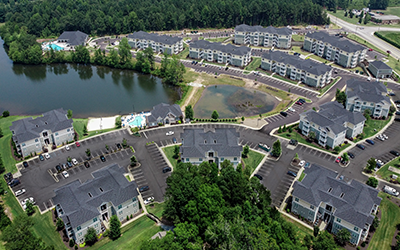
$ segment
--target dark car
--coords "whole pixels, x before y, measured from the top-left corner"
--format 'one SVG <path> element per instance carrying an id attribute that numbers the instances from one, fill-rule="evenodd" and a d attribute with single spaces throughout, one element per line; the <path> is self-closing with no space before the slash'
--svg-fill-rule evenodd
<path id="1" fill-rule="evenodd" d="M 164 173 L 170 172 L 172 170 L 171 167 L 164 167 L 162 171 Z"/>
<path id="2" fill-rule="evenodd" d="M 45 159 L 43 155 L 41 153 L 39 156 L 40 161 L 44 161 Z"/>
<path id="3" fill-rule="evenodd" d="M 143 186 L 139 188 L 139 192 L 143 192 L 149 190 L 149 186 Z"/>
<path id="4" fill-rule="evenodd" d="M 7 183 L 11 181 L 13 178 L 13 176 L 11 172 L 4 174 L 4 178 Z"/>
<path id="5" fill-rule="evenodd" d="M 395 114 L 396 115 L 400 115 L 400 111 L 396 111 Z"/>
<path id="6" fill-rule="evenodd" d="M 355 155 L 353 153 L 349 152 L 348 151 L 348 156 L 353 159 L 355 158 Z"/>
<path id="7" fill-rule="evenodd" d="M 365 146 L 361 144 L 357 144 L 356 146 L 361 149 L 364 150 L 365 148 Z"/>
<path id="8" fill-rule="evenodd" d="M 119 150 L 123 149 L 122 148 L 121 144 L 119 143 L 116 144 L 116 145 Z"/>
<path id="9" fill-rule="evenodd" d="M 366 142 L 372 145 L 374 145 L 375 144 L 373 140 L 367 139 Z"/>
<path id="10" fill-rule="evenodd" d="M 24 168 L 27 168 L 29 165 L 25 160 L 23 163 Z"/>
<path id="11" fill-rule="evenodd" d="M 59 172 L 63 171 L 62 167 L 59 165 L 57 165 L 56 168 L 57 171 Z"/>
<path id="12" fill-rule="evenodd" d="M 12 179 L 8 184 L 11 188 L 17 186 L 19 183 L 20 185 L 20 183 L 19 179 Z"/>
<path id="13" fill-rule="evenodd" d="M 295 177 L 298 175 L 292 171 L 288 171 L 287 174 L 291 175 L 291 176 Z"/>
<path id="14" fill-rule="evenodd" d="M 392 150 L 391 149 L 390 153 L 396 156 L 400 156 L 400 153 L 396 151 Z"/>
<path id="15" fill-rule="evenodd" d="M 400 118 L 396 118 L 393 120 L 397 121 L 400 121 Z"/>
<path id="16" fill-rule="evenodd" d="M 395 102 L 393 103 L 400 104 L 400 100 L 395 100 L 397 101 L 393 101 Z"/>
<path id="17" fill-rule="evenodd" d="M 70 168 L 73 166 L 71 162 L 68 161 L 67 164 L 69 169 Z"/>
<path id="18" fill-rule="evenodd" d="M 105 162 L 106 160 L 106 158 L 102 155 L 101 154 L 100 158 L 102 162 Z"/>
<path id="19" fill-rule="evenodd" d="M 296 146 L 298 143 L 298 141 L 294 139 L 292 139 L 289 141 L 289 145 L 290 144 L 294 146 Z"/>
<path id="20" fill-rule="evenodd" d="M 262 176 L 258 174 L 254 174 L 254 176 L 260 180 L 264 179 L 263 178 Z"/>
<path id="21" fill-rule="evenodd" d="M 90 166 L 89 162 L 85 161 L 87 162 L 84 162 L 84 166 L 87 168 L 91 167 Z"/>
<path id="22" fill-rule="evenodd" d="M 287 115 L 287 112 L 281 111 L 280 114 L 285 117 L 287 117 L 288 113 Z"/>
<path id="23" fill-rule="evenodd" d="M 298 101 L 302 102 L 303 104 L 307 102 L 303 99 L 301 97 Z"/>

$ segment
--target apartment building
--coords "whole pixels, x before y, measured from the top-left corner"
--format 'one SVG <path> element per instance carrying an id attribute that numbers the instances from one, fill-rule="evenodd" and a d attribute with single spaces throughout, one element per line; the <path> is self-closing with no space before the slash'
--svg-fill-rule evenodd
<path id="1" fill-rule="evenodd" d="M 154 33 L 148 33 L 143 31 L 139 31 L 131 34 L 127 35 L 129 45 L 133 48 L 140 49 L 146 49 L 150 45 L 155 53 L 161 52 L 159 53 L 166 53 L 170 55 L 180 53 L 183 49 L 183 40 L 182 38 L 165 35 L 161 35 Z"/>
<path id="2" fill-rule="evenodd" d="M 280 51 L 270 51 L 262 54 L 261 67 L 262 69 L 274 72 L 282 76 L 285 76 L 291 79 L 291 80 L 300 81 L 310 86 L 319 88 L 323 87 L 331 81 L 332 77 L 332 67 L 324 64 L 315 62 L 311 60 L 304 60 L 297 56 L 291 55 L 287 53 Z"/>
<path id="3" fill-rule="evenodd" d="M 223 64 L 227 63 L 234 66 L 240 67 L 244 67 L 250 63 L 251 59 L 251 48 L 244 46 L 235 46 L 231 44 L 224 44 L 216 42 L 211 42 L 204 40 L 198 40 L 190 43 L 190 48 L 189 57 L 196 59 L 202 59 L 206 60 L 210 62 L 214 61 Z"/>
<path id="4" fill-rule="evenodd" d="M 44 147 L 55 145 L 59 146 L 74 140 L 74 136 L 73 121 L 67 117 L 67 112 L 61 108 L 56 110 L 48 111 L 41 116 L 34 119 L 31 117 L 12 122 L 10 129 L 12 133 L 12 138 L 16 146 L 18 153 L 25 157 L 37 153 L 41 153 Z"/>
<path id="5" fill-rule="evenodd" d="M 249 44 L 253 46 L 276 47 L 274 48 L 288 49 L 291 47 L 292 29 L 286 27 L 280 28 L 276 28 L 271 26 L 264 28 L 261 26 L 251 26 L 244 24 L 242 24 L 235 27 L 235 44 Z"/>
<path id="6" fill-rule="evenodd" d="M 327 102 L 329 103 L 322 104 L 319 111 L 309 110 L 300 114 L 299 128 L 301 129 L 303 135 L 309 136 L 310 132 L 314 132 L 317 140 L 320 145 L 324 147 L 327 146 L 333 148 L 342 144 L 346 138 L 352 138 L 363 132 L 364 124 L 366 120 L 362 114 L 358 112 L 354 113 L 344 109 L 343 105 L 337 102 Z"/>
<path id="7" fill-rule="evenodd" d="M 369 230 L 382 199 L 378 196 L 379 190 L 354 180 L 345 181 L 343 176 L 339 176 L 337 172 L 325 168 L 312 163 L 311 167 L 304 170 L 305 176 L 301 182 L 296 181 L 293 186 L 293 196 L 291 209 L 293 213 L 300 215 L 311 222 L 322 222 L 321 225 L 327 225 L 322 230 L 326 229 L 335 234 L 345 227 L 351 234 L 350 243 L 357 245 L 367 237 Z"/>
<path id="8" fill-rule="evenodd" d="M 183 114 L 179 105 L 178 104 L 174 104 L 170 105 L 170 104 L 161 103 L 155 106 L 154 106 L 152 110 L 151 109 L 151 114 L 152 115 L 146 116 L 147 122 L 147 126 L 151 127 L 155 127 L 159 125 L 160 124 L 175 124 L 182 120 L 183 122 Z"/>
<path id="9" fill-rule="evenodd" d="M 357 112 L 364 113 L 365 109 L 370 109 L 372 117 L 388 117 L 389 112 L 391 104 L 390 98 L 387 95 L 387 89 L 385 85 L 380 82 L 362 81 L 355 79 L 351 79 L 347 81 L 346 93 L 347 97 L 346 104 L 346 109 L 352 112 Z"/>
<path id="10" fill-rule="evenodd" d="M 350 41 L 347 39 L 341 38 L 337 36 L 329 35 L 328 33 L 320 31 L 321 32 L 308 33 L 305 37 L 303 45 L 303 49 L 307 51 L 311 52 L 330 61 L 333 61 L 337 64 L 343 67 L 348 68 L 352 68 L 356 67 L 358 63 L 364 60 L 367 50 L 367 48 L 363 46 Z"/>
<path id="11" fill-rule="evenodd" d="M 182 146 L 180 147 L 181 159 L 185 163 L 189 162 L 193 164 L 200 164 L 205 161 L 211 163 L 216 163 L 218 167 L 225 160 L 229 160 L 236 167 L 241 161 L 242 147 L 239 143 L 240 134 L 233 128 L 230 129 L 184 129 L 183 133 L 179 136 L 182 138 Z"/>
<path id="12" fill-rule="evenodd" d="M 78 179 L 55 190 L 56 196 L 52 199 L 58 216 L 63 220 L 67 234 L 70 239 L 74 239 L 76 243 L 80 244 L 84 242 L 84 238 L 86 233 L 89 228 L 94 228 L 99 235 L 105 228 L 104 221 L 108 222 L 113 215 L 117 215 L 118 219 L 122 221 L 128 216 L 135 214 L 139 211 L 138 196 L 137 186 L 135 182 L 129 182 L 124 175 L 124 169 L 117 164 L 113 164 L 92 173 L 93 178 L 81 183 Z"/>
<path id="13" fill-rule="evenodd" d="M 372 74 L 375 77 L 379 79 L 388 78 L 390 78 L 392 74 L 392 68 L 388 66 L 388 65 L 381 61 L 372 61 L 374 62 L 369 62 L 368 69 Z"/>

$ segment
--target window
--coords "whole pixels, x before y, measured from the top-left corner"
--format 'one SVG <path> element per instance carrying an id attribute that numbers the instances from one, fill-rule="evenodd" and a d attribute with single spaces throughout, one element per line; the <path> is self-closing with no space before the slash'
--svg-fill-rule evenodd
<path id="1" fill-rule="evenodd" d="M 234 157 L 234 161 L 237 161 L 237 157 Z"/>
<path id="2" fill-rule="evenodd" d="M 67 132 L 70 132 L 70 129 L 67 129 Z"/>
<path id="3" fill-rule="evenodd" d="M 98 220 L 96 216 L 93 220 L 93 222 L 96 222 Z"/>
<path id="4" fill-rule="evenodd" d="M 134 202 L 137 200 L 136 197 L 131 200 Z"/>
<path id="5" fill-rule="evenodd" d="M 189 162 L 189 158 L 186 158 L 186 162 Z"/>
<path id="6" fill-rule="evenodd" d="M 338 218 L 335 220 L 339 223 L 341 223 L 341 219 L 339 218 Z"/>
<path id="7" fill-rule="evenodd" d="M 332 190 L 331 186 L 328 191 L 329 194 Z M 337 136 L 336 135 L 336 137 L 337 137 Z"/>
<path id="8" fill-rule="evenodd" d="M 79 238 L 81 235 L 82 237 L 82 232 L 80 233 L 78 233 Z"/>
<path id="9" fill-rule="evenodd" d="M 199 161 L 202 162 L 202 158 L 199 158 Z"/>
<path id="10" fill-rule="evenodd" d="M 120 215 L 124 212 L 122 211 L 120 211 L 119 214 Z"/>
<path id="11" fill-rule="evenodd" d="M 310 209 L 314 209 L 314 206 L 312 205 L 310 205 Z"/>
<path id="12" fill-rule="evenodd" d="M 314 214 L 314 212 L 313 211 L 309 211 L 309 216 L 313 216 Z"/>
<path id="13" fill-rule="evenodd" d="M 35 139 L 35 142 L 38 142 L 38 139 Z"/>
<path id="14" fill-rule="evenodd" d="M 296 200 L 294 201 L 299 202 L 299 199 L 297 198 L 294 199 Z"/>
<path id="15" fill-rule="evenodd" d="M 77 231 L 81 230 L 81 226 L 78 226 L 77 229 Z"/>
<path id="16" fill-rule="evenodd" d="M 217 142 L 217 140 L 214 140 L 214 144 L 218 143 Z"/>
<path id="17" fill-rule="evenodd" d="M 224 158 L 221 158 L 221 162 L 225 161 L 224 160 Z"/>
<path id="18" fill-rule="evenodd" d="M 27 145 L 24 143 L 23 142 L 22 147 L 25 147 Z"/>
<path id="19" fill-rule="evenodd" d="M 104 203 L 101 207 L 101 211 L 103 211 L 107 209 L 107 205 L 105 204 Z"/>
<path id="20" fill-rule="evenodd" d="M 358 232 L 358 227 L 354 227 L 354 231 Z"/>
<path id="21" fill-rule="evenodd" d="M 120 205 L 119 204 L 118 209 L 121 209 L 122 207 L 122 205 Z"/>
<path id="22" fill-rule="evenodd" d="M 55 133 L 55 136 L 58 136 L 58 133 Z"/>

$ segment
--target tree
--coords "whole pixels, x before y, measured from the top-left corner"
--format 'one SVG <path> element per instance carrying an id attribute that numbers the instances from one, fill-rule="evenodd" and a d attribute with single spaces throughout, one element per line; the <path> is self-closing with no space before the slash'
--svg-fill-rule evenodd
<path id="1" fill-rule="evenodd" d="M 303 244 L 307 249 L 311 249 L 312 245 L 313 236 L 312 238 L 312 236 L 307 234 L 304 238 Z"/>
<path id="2" fill-rule="evenodd" d="M 2 117 L 6 117 L 10 116 L 10 112 L 8 110 L 4 110 L 6 111 L 3 111 L 2 115 L 4 116 Z"/>
<path id="3" fill-rule="evenodd" d="M 271 153 L 273 156 L 278 157 L 281 155 L 282 150 L 280 141 L 279 139 L 277 140 L 273 143 L 273 145 Z"/>
<path id="4" fill-rule="evenodd" d="M 296 153 L 294 158 L 297 159 L 299 159 L 298 153 Z"/>
<path id="5" fill-rule="evenodd" d="M 249 146 L 247 145 L 245 145 L 243 149 L 242 157 L 245 158 L 247 158 L 249 153 Z"/>
<path id="6" fill-rule="evenodd" d="M 0 138 L 2 138 L 4 136 L 1 128 L 0 129 Z"/>
<path id="7" fill-rule="evenodd" d="M 1 203 L 0 206 L 0 230 L 2 230 L 3 231 L 7 226 L 11 224 L 11 221 L 7 215 L 5 214 L 3 205 Z"/>
<path id="8" fill-rule="evenodd" d="M 193 120 L 194 116 L 194 112 L 192 106 L 193 105 L 187 105 L 185 108 L 185 117 L 188 119 Z"/>
<path id="9" fill-rule="evenodd" d="M 110 221 L 110 227 L 109 238 L 113 240 L 115 240 L 120 237 L 121 233 L 121 223 L 118 218 L 117 215 L 112 215 Z"/>
<path id="10" fill-rule="evenodd" d="M 85 151 L 85 152 L 88 157 L 92 156 L 91 155 L 91 152 L 89 148 Z"/>
<path id="11" fill-rule="evenodd" d="M 313 234 L 315 238 L 316 237 L 317 237 L 319 233 L 319 227 L 318 226 L 314 226 Z"/>
<path id="12" fill-rule="evenodd" d="M 57 231 L 59 231 L 63 229 L 64 227 L 64 223 L 62 219 L 61 218 L 57 218 L 56 225 Z"/>
<path id="13" fill-rule="evenodd" d="M 178 159 L 179 158 L 180 150 L 179 146 L 177 145 L 175 145 L 174 148 L 174 153 L 173 157 L 174 159 Z"/>
<path id="14" fill-rule="evenodd" d="M 116 119 L 115 124 L 116 128 L 121 128 L 122 126 L 122 121 L 120 116 L 119 115 Z"/>
<path id="15" fill-rule="evenodd" d="M 334 149 L 334 150 L 337 154 L 338 152 L 339 154 L 340 148 L 339 146 L 335 146 Z"/>
<path id="16" fill-rule="evenodd" d="M 0 174 L 4 173 L 6 169 L 5 168 L 4 163 L 3 163 L 1 155 L 0 156 Z M 3 191 L 3 187 L 0 188 L 1 194 L 4 194 L 2 193 Z"/>
<path id="17" fill-rule="evenodd" d="M 326 231 L 322 231 L 315 239 L 313 243 L 313 250 L 335 250 L 337 247 L 334 240 L 332 235 L 325 230 Z"/>
<path id="18" fill-rule="evenodd" d="M 337 102 L 342 104 L 344 107 L 345 109 L 346 107 L 347 96 L 346 93 L 344 91 L 340 91 L 339 89 L 336 89 L 336 92 L 335 97 Z"/>
<path id="19" fill-rule="evenodd" d="M 369 178 L 366 183 L 366 184 L 374 188 L 376 188 L 378 185 L 378 181 L 377 179 L 373 177 L 369 177 Z"/>
<path id="20" fill-rule="evenodd" d="M 147 61 L 149 64 L 151 69 L 155 68 L 154 67 L 155 59 L 153 50 L 151 46 L 147 47 L 144 51 L 143 50 L 144 56 L 147 60 Z"/>
<path id="21" fill-rule="evenodd" d="M 217 111 L 215 110 L 214 110 L 211 116 L 212 119 L 217 120 L 219 117 L 219 115 Z"/>
<path id="22" fill-rule="evenodd" d="M 126 148 L 128 146 L 126 138 L 123 138 L 122 143 L 123 148 Z"/>
<path id="23" fill-rule="evenodd" d="M 123 65 L 128 61 L 130 61 L 130 59 L 132 56 L 130 52 L 131 47 L 128 42 L 128 40 L 125 36 L 124 38 L 122 38 L 118 47 L 118 52 L 120 60 L 120 64 Z"/>
<path id="24" fill-rule="evenodd" d="M 70 108 L 67 112 L 67 115 L 68 119 L 71 119 L 73 115 L 73 113 L 71 109 Z"/>
<path id="25" fill-rule="evenodd" d="M 314 131 L 310 131 L 308 135 L 308 139 L 309 137 L 310 141 L 314 142 L 312 141 L 315 141 L 316 137 L 316 135 Z"/>
<path id="26" fill-rule="evenodd" d="M 25 210 L 28 216 L 31 216 L 34 212 L 35 214 L 35 211 L 33 205 L 30 201 L 27 201 L 26 204 L 26 210 Z"/>
<path id="27" fill-rule="evenodd" d="M 346 10 L 344 16 L 347 17 L 348 16 L 348 12 Z"/>
<path id="28" fill-rule="evenodd" d="M 371 119 L 371 114 L 372 114 L 371 110 L 367 108 L 368 109 L 365 109 L 363 114 L 366 119 L 369 120 Z"/>
<path id="29" fill-rule="evenodd" d="M 349 15 L 351 19 L 352 17 L 353 19 L 354 14 L 350 9 Z"/>
<path id="30" fill-rule="evenodd" d="M 242 122 L 245 120 L 245 117 L 242 116 L 241 118 Z"/>
<path id="31" fill-rule="evenodd" d="M 94 244 L 95 242 L 96 244 L 97 238 L 97 234 L 95 229 L 91 227 L 89 227 L 84 237 L 85 239 L 85 243 L 90 246 Z"/>
<path id="32" fill-rule="evenodd" d="M 85 123 L 83 129 L 83 135 L 87 135 L 88 133 L 87 127 Z"/>
<path id="33" fill-rule="evenodd" d="M 130 164 L 131 166 L 135 166 L 137 162 L 136 156 L 134 155 L 132 155 L 130 159 L 131 163 Z"/>
<path id="34" fill-rule="evenodd" d="M 344 246 L 350 239 L 351 235 L 348 229 L 344 228 L 340 229 L 336 234 L 336 241 L 337 241 L 339 245 Z"/>
<path id="35" fill-rule="evenodd" d="M 380 222 L 378 217 L 376 216 L 375 216 L 372 224 L 370 229 L 371 231 L 375 231 L 379 226 Z"/>
<path id="36" fill-rule="evenodd" d="M 90 55 L 89 51 L 85 46 L 79 45 L 75 47 L 75 51 L 72 54 L 72 61 L 75 63 L 81 63 L 86 64 L 90 63 Z"/>
<path id="37" fill-rule="evenodd" d="M 349 156 L 347 152 L 343 153 L 342 157 L 343 161 L 348 162 L 349 160 Z"/>
<path id="38" fill-rule="evenodd" d="M 367 162 L 367 167 L 366 167 L 369 171 L 373 171 L 375 169 L 376 165 L 376 160 L 374 158 L 370 158 Z"/>

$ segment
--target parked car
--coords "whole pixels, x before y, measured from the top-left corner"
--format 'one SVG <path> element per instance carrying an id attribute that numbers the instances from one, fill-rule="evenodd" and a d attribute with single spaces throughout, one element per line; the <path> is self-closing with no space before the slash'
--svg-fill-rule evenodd
<path id="1" fill-rule="evenodd" d="M 254 176 L 260 180 L 264 179 L 263 178 L 262 176 L 258 174 L 254 174 Z"/>
<path id="2" fill-rule="evenodd" d="M 27 198 L 21 201 L 21 205 L 25 208 L 23 209 L 26 209 L 26 203 L 29 202 L 32 204 L 35 204 L 36 203 L 33 197 L 29 197 L 31 198 Z"/>
<path id="3" fill-rule="evenodd" d="M 306 162 L 304 166 L 304 168 L 309 168 L 311 164 L 308 162 Z"/>
<path id="4" fill-rule="evenodd" d="M 391 51 L 387 50 L 387 53 L 390 54 L 391 54 Z"/>
<path id="5" fill-rule="evenodd" d="M 296 146 L 298 143 L 298 141 L 294 139 L 291 139 L 289 142 L 290 145 Z"/>
<path id="6" fill-rule="evenodd" d="M 85 167 L 87 168 L 91 167 L 90 166 L 89 162 L 85 161 L 84 164 Z"/>
<path id="7" fill-rule="evenodd" d="M 105 163 L 106 159 L 103 154 L 102 156 L 101 154 L 100 158 L 103 163 L 104 161 Z"/>
<path id="8" fill-rule="evenodd" d="M 400 118 L 396 118 L 393 120 L 397 121 L 400 121 Z"/>
<path id="9" fill-rule="evenodd" d="M 170 172 L 172 170 L 171 167 L 164 167 L 162 171 L 164 173 Z"/>
<path id="10" fill-rule="evenodd" d="M 363 150 L 365 149 L 365 146 L 361 144 L 356 144 L 357 147 Z"/>
<path id="11" fill-rule="evenodd" d="M 303 103 L 299 101 L 295 101 L 297 102 L 294 104 L 300 105 L 304 104 Z"/>
<path id="12" fill-rule="evenodd" d="M 69 176 L 69 175 L 67 171 L 63 171 L 62 174 L 64 177 L 64 178 L 68 178 Z"/>
<path id="13" fill-rule="evenodd" d="M 13 178 L 13 176 L 11 172 L 4 174 L 4 178 L 7 183 L 9 183 Z"/>
<path id="14" fill-rule="evenodd" d="M 62 164 L 62 168 L 65 170 L 68 169 L 68 165 L 66 164 Z"/>
<path id="15" fill-rule="evenodd" d="M 122 149 L 122 147 L 120 143 L 116 143 L 117 148 L 120 150 Z"/>
<path id="16" fill-rule="evenodd" d="M 282 111 L 281 110 L 280 114 L 285 117 L 287 117 L 288 114 L 286 112 Z"/>
<path id="17" fill-rule="evenodd" d="M 298 175 L 292 171 L 288 171 L 287 174 L 291 175 L 291 176 L 295 177 Z"/>
<path id="18" fill-rule="evenodd" d="M 390 153 L 396 156 L 400 156 L 400 153 L 396 151 L 392 150 L 391 149 Z"/>
<path id="19" fill-rule="evenodd" d="M 395 102 L 393 103 L 400 104 L 400 100 L 395 100 L 397 101 L 393 101 Z"/>
<path id="20" fill-rule="evenodd" d="M 15 193 L 16 198 L 17 197 L 25 193 L 27 191 L 24 189 L 19 189 L 21 190 L 17 190 Z"/>
<path id="21" fill-rule="evenodd" d="M 388 137 L 386 134 L 382 134 L 382 135 L 387 141 Z"/>
<path id="22" fill-rule="evenodd" d="M 369 48 L 368 51 L 373 51 L 373 49 Z"/>
<path id="23" fill-rule="evenodd" d="M 20 185 L 20 183 L 19 179 L 12 179 L 8 184 L 11 188 L 17 186 L 19 183 Z"/>
<path id="24" fill-rule="evenodd" d="M 61 172 L 62 171 L 62 167 L 59 165 L 58 165 L 54 168 L 56 168 L 57 172 Z"/>
<path id="25" fill-rule="evenodd" d="M 389 186 L 385 185 L 383 189 L 383 191 L 387 193 L 392 195 L 397 196 L 399 195 L 399 192 L 395 189 Z"/>
<path id="26" fill-rule="evenodd" d="M 175 145 L 177 142 L 177 140 L 174 136 L 172 140 Z"/>
<path id="27" fill-rule="evenodd" d="M 75 144 L 78 148 L 79 147 L 81 146 L 80 142 L 77 141 Z"/>
<path id="28" fill-rule="evenodd" d="M 139 188 L 139 192 L 141 192 L 141 193 L 146 191 L 149 190 L 149 186 L 143 186 Z"/>
<path id="29" fill-rule="evenodd" d="M 67 165 L 69 169 L 70 168 L 73 166 L 71 162 L 67 161 Z"/>
<path id="30" fill-rule="evenodd" d="M 45 153 L 43 154 L 46 159 L 50 159 L 50 154 L 49 153 Z"/>
<path id="31" fill-rule="evenodd" d="M 146 205 L 149 204 L 154 201 L 154 197 L 148 197 L 148 198 L 144 200 L 144 204 Z"/>
<path id="32" fill-rule="evenodd" d="M 40 161 L 44 161 L 45 159 L 43 155 L 41 153 L 39 156 Z"/>
<path id="33" fill-rule="evenodd" d="M 292 112 L 295 112 L 295 109 L 291 107 L 289 107 L 288 110 Z"/>
<path id="34" fill-rule="evenodd" d="M 27 161 L 24 161 L 23 164 L 24 168 L 25 168 L 29 167 L 29 165 Z"/>
<path id="35" fill-rule="evenodd" d="M 376 166 L 379 168 L 384 165 L 383 161 L 382 161 L 379 159 L 375 159 L 376 161 Z"/>
<path id="36" fill-rule="evenodd" d="M 400 111 L 396 111 L 395 114 L 396 115 L 400 115 Z"/>
<path id="37" fill-rule="evenodd" d="M 382 141 L 386 140 L 385 139 L 381 134 L 376 137 L 376 138 Z"/>
<path id="38" fill-rule="evenodd" d="M 338 159 L 335 160 L 336 163 L 339 163 L 340 162 L 342 158 L 340 156 L 336 158 Z"/>
<path id="39" fill-rule="evenodd" d="M 72 160 L 72 164 L 74 165 L 78 165 L 78 161 L 74 158 Z"/>
<path id="40" fill-rule="evenodd" d="M 299 166 L 302 167 L 305 165 L 305 160 L 301 160 L 299 163 Z"/>
<path id="41" fill-rule="evenodd" d="M 174 133 L 174 131 L 169 131 L 165 134 L 168 136 L 175 134 Z"/>
<path id="42" fill-rule="evenodd" d="M 355 155 L 353 153 L 349 152 L 348 151 L 348 156 L 353 159 L 355 158 Z"/>
<path id="43" fill-rule="evenodd" d="M 367 139 L 366 142 L 372 145 L 374 145 L 375 144 L 373 140 L 369 139 Z"/>
<path id="44" fill-rule="evenodd" d="M 70 149 L 71 148 L 67 145 L 66 144 L 65 148 L 68 152 Z"/>
<path id="45" fill-rule="evenodd" d="M 303 104 L 306 103 L 305 99 L 300 98 L 298 101 L 302 102 Z"/>

